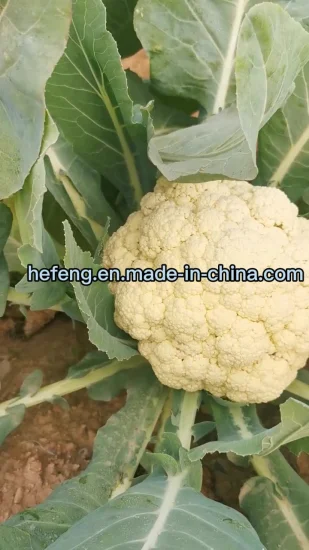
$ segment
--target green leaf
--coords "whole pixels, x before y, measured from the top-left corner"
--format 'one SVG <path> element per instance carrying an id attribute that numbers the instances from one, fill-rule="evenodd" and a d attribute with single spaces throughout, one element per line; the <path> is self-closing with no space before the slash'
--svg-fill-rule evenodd
<path id="1" fill-rule="evenodd" d="M 244 14 L 254 2 L 245 0 L 233 0 L 229 2 L 214 2 L 210 0 L 196 0 L 189 2 L 182 0 L 175 2 L 171 0 L 163 2 L 159 0 L 139 0 L 135 13 L 135 28 L 140 39 L 150 58 L 152 83 L 160 91 L 168 95 L 172 95 L 195 99 L 211 114 L 217 113 L 235 100 L 234 60 L 237 38 Z"/>
<path id="2" fill-rule="evenodd" d="M 19 397 L 22 398 L 26 396 L 31 396 L 35 395 L 40 388 L 42 384 L 43 380 L 43 373 L 40 369 L 36 369 L 28 375 L 24 380 L 21 386 L 19 394 Z"/>
<path id="3" fill-rule="evenodd" d="M 172 103 L 177 103 L 177 98 L 171 98 L 175 101 L 168 105 L 162 101 L 167 99 L 160 97 L 152 87 L 150 82 L 144 81 L 136 74 L 128 70 L 126 73 L 129 94 L 135 105 L 136 103 L 146 108 L 152 102 L 151 111 L 151 120 L 152 122 L 154 135 L 158 136 L 167 134 L 180 128 L 188 127 L 197 125 L 197 119 L 184 112 Z"/>
<path id="4" fill-rule="evenodd" d="M 257 415 L 255 405 L 243 406 L 227 402 L 221 404 L 219 400 L 212 399 L 211 407 L 215 418 L 218 435 L 218 441 L 214 441 L 206 443 L 192 450 L 190 454 L 192 460 L 200 459 L 208 453 L 218 452 L 222 453 L 231 452 L 241 456 L 257 455 L 264 456 L 268 455 L 282 446 L 309 436 L 309 406 L 297 400 L 290 398 L 284 403 L 280 405 L 281 422 L 272 428 L 268 429 L 264 429 L 260 423 Z"/>
<path id="5" fill-rule="evenodd" d="M 59 256 L 59 258 L 63 259 L 64 251 L 64 242 L 63 223 L 67 217 L 66 213 L 63 210 L 59 204 L 54 198 L 52 194 L 47 189 L 43 199 L 43 210 L 42 214 L 43 218 L 43 223 L 45 228 L 52 238 L 53 240 Z M 83 237 L 79 235 L 82 240 L 84 246 L 87 246 L 88 244 Z M 44 163 L 46 160 L 45 156 Z"/>
<path id="6" fill-rule="evenodd" d="M 287 0 L 279 0 L 278 3 L 284 8 L 288 11 L 291 16 L 302 24 L 308 31 L 309 29 L 309 22 L 308 5 L 307 0 L 293 0 L 295 1 Z"/>
<path id="7" fill-rule="evenodd" d="M 180 473 L 179 467 L 177 461 L 171 456 L 167 454 L 163 453 L 150 453 L 145 453 L 145 454 L 141 463 L 143 467 L 146 471 L 151 471 L 152 467 L 153 468 L 159 467 L 168 475 L 174 476 Z"/>
<path id="8" fill-rule="evenodd" d="M 304 550 L 308 549 L 309 531 L 308 517 L 309 501 L 309 487 L 296 473 L 278 451 L 265 459 L 255 459 L 254 465 L 261 477 L 255 477 L 246 482 L 242 488 L 240 495 L 240 501 L 241 507 L 249 518 L 251 523 L 258 533 L 264 546 L 270 550 L 280 548 L 280 550 Z"/>
<path id="9" fill-rule="evenodd" d="M 43 197 L 46 190 L 45 177 L 44 156 L 47 150 L 57 139 L 58 135 L 58 131 L 54 123 L 47 112 L 46 114 L 44 135 L 41 146 L 40 156 L 32 168 L 30 174 L 26 179 L 23 187 L 14 197 L 14 208 L 18 223 L 21 239 L 23 244 L 27 244 L 38 250 L 39 252 L 43 252 L 42 246 L 43 234 L 43 221 L 42 217 L 43 203 Z"/>
<path id="10" fill-rule="evenodd" d="M 257 173 L 252 159 L 252 155 L 241 128 L 238 113 L 236 107 L 229 107 L 216 115 L 211 116 L 199 125 L 174 131 L 167 135 L 151 137 L 149 144 L 149 157 L 168 180 L 177 180 L 185 176 L 198 174 L 201 180 L 213 179 L 218 175 L 217 179 L 221 179 L 222 175 L 234 179 L 253 179 Z"/>
<path id="11" fill-rule="evenodd" d="M 214 430 L 216 426 L 214 422 L 208 421 L 203 421 L 194 425 L 192 430 L 193 438 L 193 439 L 195 443 L 199 441 L 199 440 L 203 438 Z"/>
<path id="12" fill-rule="evenodd" d="M 101 368 L 105 363 L 111 363 L 106 353 L 96 350 L 95 350 L 88 353 L 76 364 L 69 368 L 67 378 L 78 378 L 84 376 L 96 368 Z"/>
<path id="13" fill-rule="evenodd" d="M 113 233 L 122 223 L 121 219 L 105 198 L 101 188 L 101 177 L 96 171 L 92 169 L 80 158 L 74 152 L 72 146 L 61 137 L 49 152 L 45 160 L 47 179 L 47 187 L 54 198 L 79 231 L 89 245 L 92 252 L 96 250 L 99 243 L 105 235 L 108 222 Z"/>
<path id="14" fill-rule="evenodd" d="M 73 146 L 76 153 L 81 156 L 94 168 L 108 179 L 122 192 L 130 206 L 137 206 L 143 194 L 153 188 L 155 172 L 147 157 L 147 132 L 140 115 L 137 123 L 133 109 L 133 105 L 128 93 L 125 73 L 122 67 L 116 44 L 112 36 L 106 29 L 106 11 L 102 0 L 73 0 L 73 17 L 67 49 L 47 85 L 46 98 L 48 107 L 62 134 Z"/>
<path id="15" fill-rule="evenodd" d="M 257 139 L 259 131 L 271 118 L 278 109 L 283 105 L 293 89 L 293 83 L 300 72 L 309 60 L 309 35 L 302 27 L 300 23 L 294 21 L 280 6 L 266 2 L 258 6 L 253 7 L 245 17 L 238 40 L 235 71 L 237 90 L 237 105 L 242 129 L 252 152 L 253 157 L 255 157 Z"/>
<path id="16" fill-rule="evenodd" d="M 279 6 L 266 2 L 251 8 L 245 17 L 239 32 L 235 66 L 237 97 L 237 108 L 233 104 L 217 114 L 208 117 L 197 127 L 178 130 L 162 137 L 151 137 L 149 147 L 149 157 L 167 179 L 172 180 L 196 174 L 204 181 L 210 173 L 215 177 L 252 180 L 257 176 L 256 155 L 256 147 L 259 131 L 285 102 L 293 89 L 293 82 L 309 59 L 309 34 Z"/>
<path id="17" fill-rule="evenodd" d="M 0 446 L 7 436 L 20 425 L 24 417 L 25 411 L 25 405 L 17 405 L 11 407 L 6 411 L 5 416 L 0 416 Z"/>
<path id="18" fill-rule="evenodd" d="M 125 370 L 121 370 L 113 376 L 93 384 L 88 388 L 88 394 L 90 398 L 94 400 L 108 402 L 112 399 L 118 396 L 122 390 L 126 385 L 128 374 Z M 143 361 L 143 365 L 147 364 L 145 360 L 138 355 L 136 355 L 127 360 L 131 364 L 139 366 L 140 361 Z M 103 366 L 109 367 L 107 362 L 105 366 L 103 362 Z"/>
<path id="19" fill-rule="evenodd" d="M 50 550 L 71 550 L 82 545 L 88 550 L 111 549 L 117 547 L 157 549 L 186 550 L 190 547 L 199 547 L 208 546 L 214 549 L 228 548 L 232 550 L 248 549 L 253 550 L 262 550 L 263 546 L 246 518 L 238 512 L 205 497 L 193 489 L 182 486 L 182 475 L 167 477 L 161 476 L 152 476 L 111 501 L 88 516 L 50 546 Z"/>
<path id="20" fill-rule="evenodd" d="M 68 402 L 64 397 L 56 395 L 54 395 L 50 399 L 46 400 L 50 403 L 59 407 L 63 410 L 66 411 L 70 409 L 70 406 Z"/>
<path id="21" fill-rule="evenodd" d="M 306 453 L 309 454 L 309 437 L 305 437 L 305 438 L 298 440 L 292 442 L 287 445 L 288 449 L 295 455 L 298 456 L 302 453 Z"/>
<path id="22" fill-rule="evenodd" d="M 74 321 L 78 321 L 82 323 L 84 323 L 85 322 L 80 311 L 77 303 L 74 299 L 70 299 L 66 298 L 64 302 L 61 303 L 61 307 L 62 311 Z"/>
<path id="23" fill-rule="evenodd" d="M 31 548 L 36 548 L 35 543 L 42 550 L 46 548 L 61 535 L 82 518 L 91 512 L 101 507 L 123 486 L 129 485 L 154 428 L 166 397 L 166 390 L 157 380 L 150 368 L 145 365 L 131 372 L 126 378 L 124 387 L 128 390 L 126 403 L 120 411 L 110 417 L 105 426 L 98 431 L 95 441 L 93 457 L 88 467 L 81 474 L 57 487 L 53 493 L 39 506 L 26 510 L 19 514 L 14 516 L 0 526 L 0 550 L 7 550 L 12 547 L 13 542 L 18 533 L 27 533 L 33 545 Z M 3 540 L 2 532 L 6 528 L 7 538 Z M 26 550 L 28 547 L 22 547 L 17 550 Z"/>
<path id="24" fill-rule="evenodd" d="M 10 0 L 3 9 L 0 20 L 0 49 L 2 53 L 0 69 L 0 125 L 1 129 L 0 138 L 0 153 L 1 163 L 0 186 L 0 198 L 6 198 L 22 188 L 25 179 L 39 155 L 44 128 L 45 109 L 44 94 L 46 83 L 64 50 L 69 29 L 71 0 L 55 0 L 48 3 L 44 0 L 31 0 L 31 8 L 21 9 L 19 0 Z"/>
<path id="25" fill-rule="evenodd" d="M 21 244 L 20 242 L 15 239 L 12 235 L 10 235 L 5 246 L 3 251 L 7 262 L 8 266 L 10 272 L 23 273 L 25 270 L 20 261 L 18 255 L 18 250 Z"/>
<path id="26" fill-rule="evenodd" d="M 156 442 L 155 451 L 151 453 L 146 452 L 141 462 L 142 466 L 149 472 L 159 475 L 176 475 L 183 472 L 183 478 L 182 482 L 184 486 L 190 487 L 199 492 L 202 488 L 203 472 L 202 464 L 200 460 L 193 462 L 190 459 L 188 450 L 184 448 L 177 434 L 173 432 L 165 432 L 159 435 L 159 440 Z M 181 433 L 178 426 L 178 433 L 181 437 Z M 184 411 L 184 421 L 186 421 L 186 415 Z"/>
<path id="27" fill-rule="evenodd" d="M 306 368 L 302 368 L 304 369 L 300 369 L 297 374 L 297 380 L 299 380 L 304 383 L 308 385 L 309 387 L 309 370 Z"/>
<path id="28" fill-rule="evenodd" d="M 71 180 L 66 175 L 56 176 L 49 158 L 45 157 L 45 166 L 47 178 L 46 182 L 48 190 L 65 213 L 67 218 L 68 217 L 83 236 L 92 251 L 96 249 L 98 241 L 102 228 L 87 217 L 85 202 L 76 190 Z"/>
<path id="29" fill-rule="evenodd" d="M 57 142 L 49 153 L 56 174 L 65 174 L 71 179 L 72 183 L 85 202 L 87 216 L 104 228 L 108 219 L 110 220 L 110 226 L 113 233 L 121 224 L 121 220 L 116 212 L 110 205 L 106 199 L 102 191 L 100 175 L 84 161 L 74 153 L 73 147 L 60 136 Z"/>
<path id="30" fill-rule="evenodd" d="M 31 300 L 31 309 L 36 310 L 47 309 L 52 306 L 57 304 L 65 298 L 67 289 L 67 284 L 59 281 L 54 282 L 28 281 L 26 274 L 16 286 L 16 290 L 23 293 L 33 293 Z M 32 264 L 35 269 L 50 268 L 55 264 L 59 265 L 59 258 L 53 242 L 48 233 L 44 229 L 43 234 L 43 252 L 41 253 L 29 245 L 23 245 L 18 252 L 21 263 L 26 269 L 28 264 Z"/>
<path id="31" fill-rule="evenodd" d="M 14 548 L 17 550 L 41 550 L 40 544 L 31 540 L 31 538 L 28 533 L 23 532 L 16 529 L 13 529 L 9 527 L 1 526 L 1 538 L 0 547 L 5 548 L 10 548 L 8 547 Z"/>
<path id="32" fill-rule="evenodd" d="M 304 196 L 309 186 L 307 170 L 309 163 L 309 94 L 308 90 L 309 74 L 309 64 L 307 63 L 296 80 L 294 92 L 288 99 L 283 108 L 276 113 L 260 133 L 258 159 L 259 175 L 255 183 L 280 187 L 289 197 L 292 201 L 297 203 Z"/>
<path id="33" fill-rule="evenodd" d="M 102 262 L 103 255 L 106 244 L 109 239 L 110 235 L 109 230 L 110 232 L 110 220 L 108 219 L 104 228 L 103 229 L 103 233 L 95 251 L 94 258 L 95 263 L 100 265 Z"/>
<path id="34" fill-rule="evenodd" d="M 238 37 L 244 16 L 253 7 L 263 2 L 263 0 L 233 0 L 229 1 L 195 0 L 189 2 L 185 0 L 168 0 L 163 2 L 159 0 L 138 0 L 134 21 L 137 33 L 150 58 L 152 84 L 163 93 L 197 100 L 209 114 L 216 114 L 235 101 L 235 55 Z M 300 0 L 292 2 L 288 0 L 274 1 L 288 11 L 290 15 L 304 24 L 309 22 L 307 0 Z"/>
<path id="35" fill-rule="evenodd" d="M 94 282 L 89 286 L 85 286 L 78 282 L 72 282 L 79 308 L 84 318 L 88 328 L 90 341 L 101 351 L 106 352 L 109 358 L 126 359 L 138 353 L 132 346 L 133 341 L 115 325 L 113 320 L 114 308 L 114 299 L 109 290 L 107 283 L 98 282 Z M 99 268 L 93 261 L 89 252 L 84 252 L 79 248 L 74 240 L 73 234 L 68 222 L 64 222 L 66 247 L 65 264 L 66 268 L 87 269 L 91 269 L 94 276 Z"/>
<path id="36" fill-rule="evenodd" d="M 107 30 L 110 31 L 117 43 L 118 49 L 121 57 L 131 56 L 142 47 L 136 35 L 133 25 L 133 15 L 137 0 L 118 0 L 116 3 L 115 0 L 102 0 L 106 8 L 107 16 Z"/>

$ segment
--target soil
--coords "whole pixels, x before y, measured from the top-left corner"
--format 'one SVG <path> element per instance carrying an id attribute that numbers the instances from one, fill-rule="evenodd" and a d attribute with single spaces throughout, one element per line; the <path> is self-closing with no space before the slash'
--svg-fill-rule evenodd
<path id="1" fill-rule="evenodd" d="M 0 449 L 0 522 L 5 520 L 11 515 L 42 502 L 58 484 L 76 475 L 87 466 L 91 458 L 94 439 L 98 429 L 103 426 L 109 417 L 121 407 L 123 400 L 118 398 L 108 403 L 96 402 L 88 398 L 86 391 L 80 391 L 66 397 L 70 409 L 64 410 L 60 406 L 46 403 L 27 410 L 22 425 L 7 437 Z M 43 385 L 60 380 L 66 375 L 68 367 L 78 361 L 89 348 L 86 331 L 80 323 L 74 324 L 67 318 L 59 314 L 46 325 L 47 315 L 41 312 L 35 315 L 31 313 L 27 323 L 15 313 L 0 320 L 0 402 L 16 395 L 25 377 L 36 369 L 41 369 L 44 375 Z M 39 331 L 30 338 L 24 335 L 29 333 L 29 325 Z"/>

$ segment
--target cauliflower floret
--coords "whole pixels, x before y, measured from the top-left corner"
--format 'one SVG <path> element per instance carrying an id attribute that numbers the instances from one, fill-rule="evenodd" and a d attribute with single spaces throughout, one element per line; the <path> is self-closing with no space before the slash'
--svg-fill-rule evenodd
<path id="1" fill-rule="evenodd" d="M 150 363 L 159 380 L 169 387 L 191 391 L 204 389 L 219 397 L 226 397 L 237 402 L 252 403 L 266 402 L 277 398 L 296 376 L 298 370 L 304 366 L 309 355 L 309 221 L 298 217 L 297 207 L 278 189 L 253 186 L 247 182 L 233 181 L 216 181 L 199 184 L 177 184 L 160 178 L 154 190 L 143 197 L 140 211 L 130 215 L 127 221 L 109 240 L 105 248 L 103 262 L 104 267 L 122 269 L 137 266 L 157 268 L 163 264 L 181 271 L 186 263 L 203 271 L 220 264 L 245 268 L 255 268 L 261 272 L 266 268 L 302 268 L 305 273 L 305 282 L 211 282 L 204 279 L 200 282 L 120 282 L 109 285 L 115 296 L 115 323 L 138 341 L 139 351 Z"/>

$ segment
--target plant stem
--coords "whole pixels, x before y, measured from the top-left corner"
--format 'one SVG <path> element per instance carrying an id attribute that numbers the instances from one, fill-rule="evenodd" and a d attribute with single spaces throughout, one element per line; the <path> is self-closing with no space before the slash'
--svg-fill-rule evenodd
<path id="1" fill-rule="evenodd" d="M 159 419 L 159 425 L 158 430 L 156 436 L 157 442 L 155 446 L 155 451 L 157 450 L 160 445 L 162 437 L 165 431 L 166 425 L 170 417 L 172 412 L 173 402 L 173 390 L 169 390 L 168 394 Z"/>
<path id="2" fill-rule="evenodd" d="M 305 383 L 299 380 L 294 380 L 291 385 L 287 388 L 287 391 L 299 397 L 309 400 L 309 386 Z"/>
<path id="3" fill-rule="evenodd" d="M 31 299 L 30 295 L 16 291 L 14 288 L 10 288 L 7 299 L 8 301 L 18 305 L 29 306 L 31 305 Z M 61 306 L 62 305 L 59 304 L 52 306 L 48 309 L 56 311 L 63 311 Z"/>
<path id="4" fill-rule="evenodd" d="M 267 458 L 259 456 L 260 455 L 252 455 L 250 461 L 254 469 L 259 476 L 266 477 L 275 483 L 276 483 L 276 479 L 271 472 Z"/>
<path id="5" fill-rule="evenodd" d="M 185 392 L 181 408 L 178 431 L 177 434 L 181 443 L 183 448 L 190 450 L 192 434 L 192 426 L 194 425 L 196 414 L 200 404 L 200 398 L 201 392 Z"/>
<path id="6" fill-rule="evenodd" d="M 134 194 L 134 198 L 137 206 L 138 206 L 143 195 L 143 192 L 139 178 L 138 172 L 136 167 L 135 162 L 134 156 L 128 144 L 123 128 L 118 119 L 115 109 L 112 104 L 110 98 L 106 92 L 104 86 L 101 86 L 100 89 L 102 99 L 108 112 L 114 126 L 116 132 L 123 152 L 123 156 L 125 161 L 131 186 L 133 190 Z"/>
<path id="7" fill-rule="evenodd" d="M 28 408 L 39 404 L 43 402 L 52 400 L 53 397 L 66 395 L 88 387 L 98 382 L 110 377 L 120 371 L 132 368 L 136 368 L 139 365 L 134 361 L 121 361 L 115 360 L 109 365 L 95 370 L 79 378 L 67 378 L 60 381 L 41 388 L 35 395 L 30 395 L 20 398 L 14 398 L 6 401 L 0 404 L 0 417 L 6 416 L 8 412 L 7 409 L 12 406 L 23 405 Z"/>

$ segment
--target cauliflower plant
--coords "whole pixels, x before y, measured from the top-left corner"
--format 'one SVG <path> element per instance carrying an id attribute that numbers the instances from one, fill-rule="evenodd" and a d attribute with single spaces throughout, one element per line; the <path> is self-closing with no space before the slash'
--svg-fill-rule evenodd
<path id="1" fill-rule="evenodd" d="M 261 272 L 266 268 L 303 268 L 306 282 L 210 282 L 205 279 L 200 282 L 118 282 L 110 285 L 115 297 L 115 323 L 137 340 L 140 353 L 149 361 L 159 380 L 169 387 L 191 391 L 204 389 L 216 396 L 226 397 L 234 401 L 251 403 L 266 402 L 278 397 L 295 378 L 298 370 L 304 366 L 309 354 L 309 221 L 299 217 L 297 208 L 282 191 L 274 188 L 256 187 L 244 181 L 215 181 L 198 184 L 173 184 L 160 177 L 154 190 L 143 197 L 140 211 L 131 214 L 125 224 L 109 239 L 104 252 L 103 265 L 108 268 L 117 267 L 123 273 L 126 268 L 157 268 L 164 264 L 183 272 L 184 263 L 204 271 L 220 264 L 245 268 L 256 268 Z"/>

